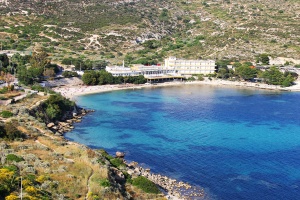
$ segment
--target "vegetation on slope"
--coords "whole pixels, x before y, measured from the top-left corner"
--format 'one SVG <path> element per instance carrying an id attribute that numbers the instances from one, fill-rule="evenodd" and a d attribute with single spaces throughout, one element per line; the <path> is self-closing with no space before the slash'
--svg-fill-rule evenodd
<path id="1" fill-rule="evenodd" d="M 29 111 L 35 112 L 43 110 L 47 116 L 47 108 L 56 105 L 62 113 L 66 113 L 73 107 L 74 103 L 57 95 L 43 96 L 33 95 L 11 105 L 5 106 L 5 109 L 14 115 L 0 123 L 0 148 L 1 152 L 0 157 L 0 200 L 19 199 L 21 192 L 21 179 L 23 199 L 90 199 L 131 199 L 159 199 L 161 195 L 148 194 L 133 187 L 129 181 L 123 181 L 119 174 L 126 174 L 126 178 L 130 180 L 130 176 L 126 172 L 125 165 L 121 159 L 112 157 L 104 151 L 99 151 L 90 149 L 84 146 L 67 141 L 61 137 L 55 135 L 46 127 L 45 122 L 30 115 Z M 53 118 L 50 120 L 60 120 L 63 118 Z M 44 119 L 48 120 L 52 117 L 48 116 Z M 0 106 L 2 111 L 4 106 Z"/>
<path id="2" fill-rule="evenodd" d="M 215 59 L 228 58 L 255 58 L 258 54 L 267 53 L 272 56 L 299 57 L 299 38 L 297 37 L 300 33 L 299 18 L 300 3 L 293 0 L 281 0 L 277 1 L 271 0 L 254 2 L 249 0 L 227 1 L 222 0 L 208 1 L 164 1 L 160 0 L 150 1 L 133 1 L 129 3 L 122 1 L 98 1 L 94 0 L 82 1 L 67 0 L 61 1 L 31 1 L 21 2 L 14 0 L 10 0 L 7 6 L 3 5 L 0 9 L 1 16 L 0 31 L 0 38 L 2 45 L 2 49 L 16 49 L 30 52 L 36 43 L 40 43 L 44 49 L 56 60 L 61 62 L 65 57 L 78 57 L 95 61 L 105 60 L 115 64 L 121 63 L 124 58 L 127 64 L 134 63 L 145 63 L 153 64 L 162 62 L 164 57 L 171 55 L 186 58 L 211 58 Z M 19 14 L 8 16 L 3 15 L 14 12 Z"/>

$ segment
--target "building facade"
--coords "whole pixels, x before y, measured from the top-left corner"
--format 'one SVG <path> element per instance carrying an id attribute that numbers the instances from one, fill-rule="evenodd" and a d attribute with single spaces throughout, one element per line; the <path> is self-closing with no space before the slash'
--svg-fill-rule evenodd
<path id="1" fill-rule="evenodd" d="M 216 65 L 214 60 L 188 60 L 178 59 L 175 57 L 170 57 L 166 59 L 165 60 L 165 67 L 172 68 L 176 70 L 176 73 L 183 75 L 203 74 L 209 74 L 214 73 L 216 69 Z"/>
<path id="2" fill-rule="evenodd" d="M 170 57 L 167 59 L 165 59 L 165 65 L 161 66 L 153 66 L 155 65 L 149 66 L 141 65 L 137 64 L 132 66 L 131 68 L 123 66 L 107 66 L 106 71 L 110 73 L 114 76 L 136 76 L 143 75 L 147 78 L 156 77 L 180 77 L 186 75 L 201 74 L 205 74 L 203 75 L 214 73 L 216 68 L 214 60 L 186 60 L 178 59 L 175 57 Z"/>

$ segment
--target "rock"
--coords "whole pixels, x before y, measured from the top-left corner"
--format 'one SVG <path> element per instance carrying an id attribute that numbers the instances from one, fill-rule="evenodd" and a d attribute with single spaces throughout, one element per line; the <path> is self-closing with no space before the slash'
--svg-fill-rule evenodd
<path id="1" fill-rule="evenodd" d="M 41 160 L 37 160 L 34 162 L 34 166 L 37 167 L 46 168 L 50 167 L 50 163 L 46 161 L 47 162 L 39 161 Z"/>
<path id="2" fill-rule="evenodd" d="M 124 158 L 125 154 L 126 153 L 117 151 L 116 153 L 116 157 L 120 158 Z"/>
<path id="3" fill-rule="evenodd" d="M 23 157 L 25 161 L 30 162 L 34 162 L 39 158 L 34 154 L 26 154 L 28 155 L 24 155 Z"/>
<path id="4" fill-rule="evenodd" d="M 52 123 L 47 124 L 48 129 L 49 128 L 53 128 L 51 127 L 55 126 L 55 124 L 51 122 Z"/>
<path id="5" fill-rule="evenodd" d="M 0 145 L 0 150 L 2 150 L 8 148 L 8 146 L 5 142 L 1 142 Z"/>
<path id="6" fill-rule="evenodd" d="M 134 174 L 134 170 L 130 169 L 128 171 L 127 169 L 127 173 L 130 175 L 133 175 Z"/>
<path id="7" fill-rule="evenodd" d="M 127 167 L 134 169 L 136 166 L 137 168 L 138 163 L 133 161 L 127 165 L 129 166 Z"/>
<path id="8" fill-rule="evenodd" d="M 33 166 L 29 166 L 25 168 L 24 167 L 23 172 L 35 174 L 36 172 L 35 168 Z"/>

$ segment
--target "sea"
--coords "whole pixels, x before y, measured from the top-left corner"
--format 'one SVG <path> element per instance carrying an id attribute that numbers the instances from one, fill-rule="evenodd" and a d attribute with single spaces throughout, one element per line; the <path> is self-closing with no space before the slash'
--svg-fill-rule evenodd
<path id="1" fill-rule="evenodd" d="M 77 104 L 88 109 L 94 109 L 95 112 L 85 116 L 82 122 L 75 124 L 75 129 L 65 135 L 67 139 L 81 143 L 95 149 L 104 149 L 114 156 L 116 151 L 126 152 L 125 158 L 128 162 L 135 161 L 145 168 L 150 168 L 152 173 L 159 173 L 196 186 L 203 187 L 210 199 L 233 200 L 295 200 L 300 199 L 300 92 L 285 92 L 210 86 L 204 85 L 184 85 L 177 86 L 124 90 L 76 97 Z"/>

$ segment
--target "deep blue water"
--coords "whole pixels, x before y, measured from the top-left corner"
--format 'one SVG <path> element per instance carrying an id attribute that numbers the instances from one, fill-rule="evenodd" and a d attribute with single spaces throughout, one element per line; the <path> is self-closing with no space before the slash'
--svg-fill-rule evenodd
<path id="1" fill-rule="evenodd" d="M 117 151 L 125 151 L 127 161 L 135 160 L 145 167 L 150 167 L 152 172 L 159 173 L 206 188 L 216 199 L 237 200 L 245 199 L 258 200 L 300 199 L 300 93 L 261 91 L 263 90 L 249 90 L 203 86 L 181 86 L 150 89 L 118 91 L 78 97 L 76 102 L 83 107 L 97 110 L 96 112 L 86 116 L 82 122 L 75 125 L 74 131 L 67 133 L 66 138 L 85 144 L 93 148 L 103 148 L 113 155 Z"/>

